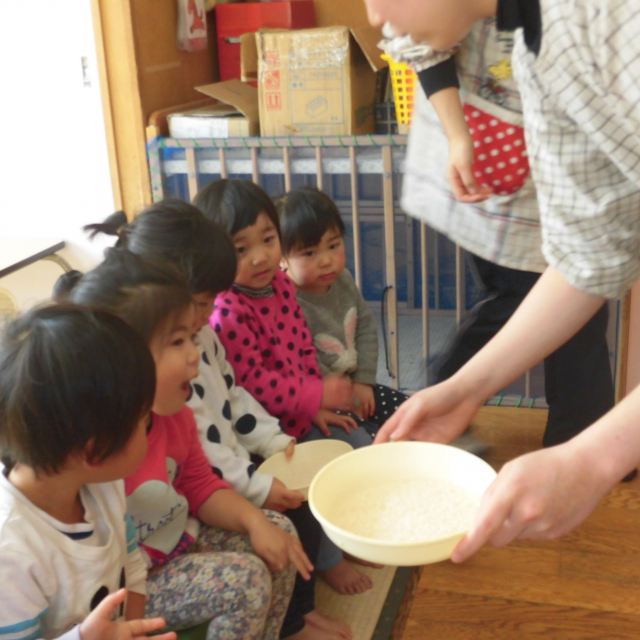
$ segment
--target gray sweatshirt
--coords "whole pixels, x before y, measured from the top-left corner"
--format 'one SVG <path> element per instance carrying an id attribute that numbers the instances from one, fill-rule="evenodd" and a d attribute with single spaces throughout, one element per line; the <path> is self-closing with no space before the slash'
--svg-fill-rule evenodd
<path id="1" fill-rule="evenodd" d="M 311 332 L 320 368 L 323 375 L 331 373 L 349 375 L 354 382 L 373 385 L 376 383 L 378 347 L 377 329 L 374 317 L 348 270 L 344 269 L 327 293 L 317 295 L 296 290 L 297 299 L 303 311 Z"/>

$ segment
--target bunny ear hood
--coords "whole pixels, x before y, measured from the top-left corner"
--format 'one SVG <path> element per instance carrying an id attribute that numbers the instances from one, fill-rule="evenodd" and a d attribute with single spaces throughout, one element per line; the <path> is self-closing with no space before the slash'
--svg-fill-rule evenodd
<path id="1" fill-rule="evenodd" d="M 357 321 L 357 309 L 354 305 L 346 313 L 344 321 L 344 328 L 346 343 L 348 349 L 355 349 L 355 340 Z"/>
<path id="2" fill-rule="evenodd" d="M 325 333 L 320 333 L 315 336 L 314 343 L 318 350 L 328 355 L 336 356 L 336 359 L 328 367 L 332 373 L 343 374 L 351 374 L 357 369 L 358 359 L 358 355 L 355 346 L 355 336 L 357 321 L 357 311 L 356 307 L 350 307 L 345 315 L 343 324 L 345 336 L 346 346 L 336 337 Z"/>

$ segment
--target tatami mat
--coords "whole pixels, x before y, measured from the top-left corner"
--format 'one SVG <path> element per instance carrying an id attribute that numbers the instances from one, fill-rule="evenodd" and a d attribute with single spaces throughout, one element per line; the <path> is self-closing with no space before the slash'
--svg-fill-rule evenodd
<path id="1" fill-rule="evenodd" d="M 373 588 L 363 594 L 350 596 L 339 594 L 332 589 L 322 580 L 318 579 L 316 583 L 315 601 L 317 610 L 347 623 L 351 628 L 354 634 L 354 640 L 371 640 L 396 571 L 396 567 L 385 567 L 378 569 L 356 565 L 358 569 L 370 577 L 373 583 Z"/>

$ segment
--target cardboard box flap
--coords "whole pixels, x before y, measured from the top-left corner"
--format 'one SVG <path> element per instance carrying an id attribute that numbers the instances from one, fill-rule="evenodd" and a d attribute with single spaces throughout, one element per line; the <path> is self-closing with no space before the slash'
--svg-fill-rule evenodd
<path id="1" fill-rule="evenodd" d="M 236 79 L 226 81 L 197 87 L 196 90 L 208 96 L 233 107 L 248 118 L 251 122 L 258 122 L 259 116 L 258 92 L 256 88 L 241 81 Z"/>
<path id="2" fill-rule="evenodd" d="M 352 35 L 358 44 L 368 61 L 374 71 L 379 71 L 388 65 L 381 58 L 382 51 L 377 45 L 383 38 L 381 29 L 377 27 L 367 26 L 361 27 L 354 27 L 350 29 Z"/>
<path id="3" fill-rule="evenodd" d="M 243 82 L 250 82 L 258 80 L 258 68 L 257 41 L 255 33 L 248 33 L 241 36 L 241 78 Z"/>

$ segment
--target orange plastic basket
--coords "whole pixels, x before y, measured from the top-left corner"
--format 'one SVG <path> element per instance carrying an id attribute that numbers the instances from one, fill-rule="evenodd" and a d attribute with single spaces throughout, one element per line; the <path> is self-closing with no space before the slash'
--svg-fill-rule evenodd
<path id="1" fill-rule="evenodd" d="M 381 57 L 389 64 L 396 111 L 396 115 L 398 123 L 407 125 L 410 124 L 414 105 L 415 86 L 417 81 L 416 73 L 406 63 L 397 63 L 384 53 Z"/>

